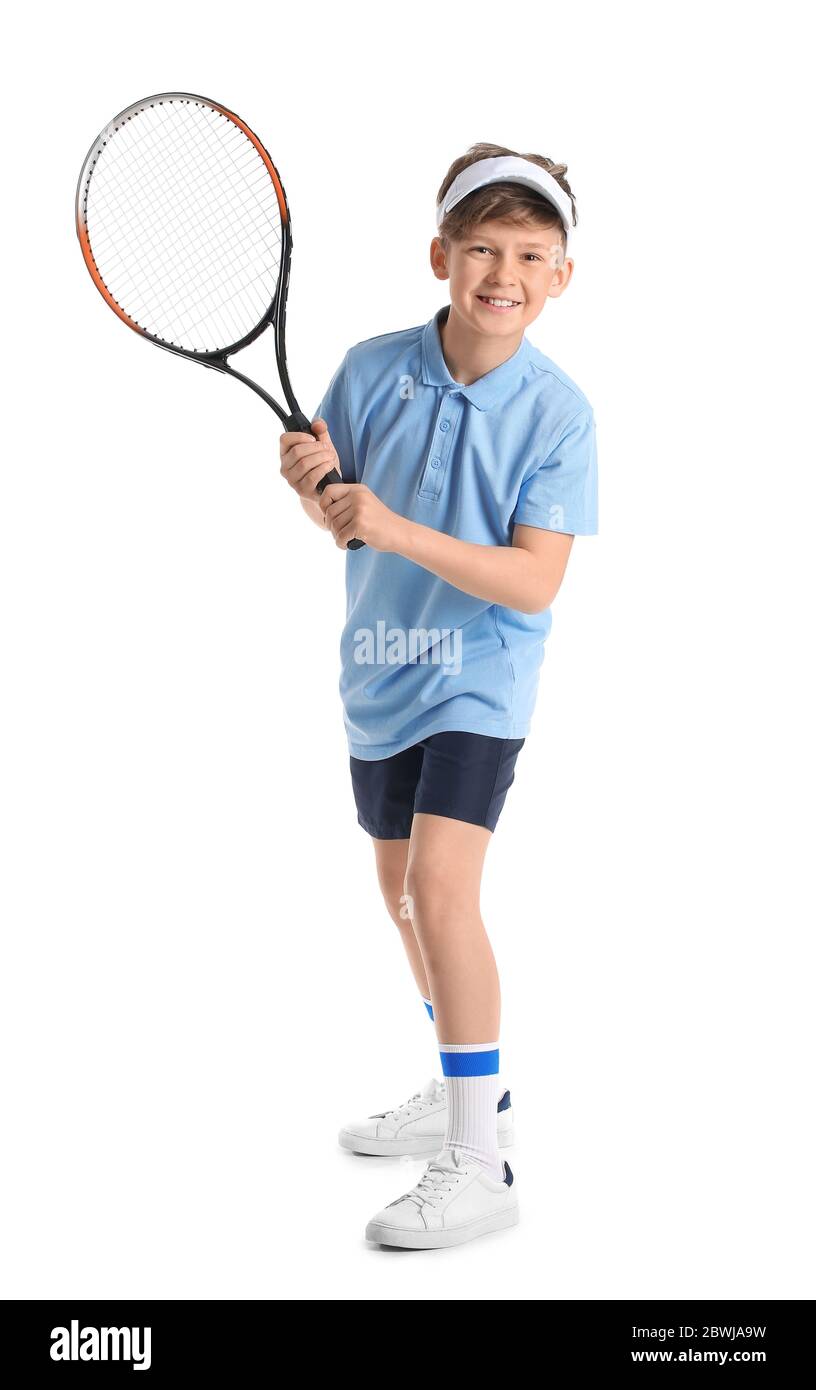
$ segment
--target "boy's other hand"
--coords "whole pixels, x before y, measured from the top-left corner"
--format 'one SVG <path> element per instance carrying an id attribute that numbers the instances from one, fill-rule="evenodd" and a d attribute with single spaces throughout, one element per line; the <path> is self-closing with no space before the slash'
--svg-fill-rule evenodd
<path id="1" fill-rule="evenodd" d="M 358 538 L 373 550 L 397 552 L 404 539 L 405 519 L 390 509 L 364 484 L 337 483 L 327 485 L 320 497 L 318 504 L 339 548 L 346 549 L 351 538 Z"/>
<path id="2" fill-rule="evenodd" d="M 341 473 L 339 459 L 331 440 L 326 422 L 318 417 L 312 423 L 312 434 L 301 432 L 285 432 L 280 437 L 281 474 L 302 500 L 318 501 L 317 485 L 323 477 L 334 469 Z"/>

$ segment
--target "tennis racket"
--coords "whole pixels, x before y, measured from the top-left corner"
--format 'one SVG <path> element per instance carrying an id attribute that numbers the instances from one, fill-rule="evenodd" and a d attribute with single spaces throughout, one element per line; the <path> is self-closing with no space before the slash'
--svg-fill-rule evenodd
<path id="1" fill-rule="evenodd" d="M 282 181 L 266 149 L 241 118 L 220 104 L 192 94 L 166 93 L 149 97 L 126 108 L 105 127 L 90 148 L 80 173 L 76 198 L 76 226 L 84 260 L 97 289 L 115 314 L 134 331 L 162 348 L 229 375 L 248 386 L 275 411 L 287 431 L 311 432 L 311 423 L 297 405 L 288 374 L 285 345 L 285 323 L 292 243 L 291 220 Z M 278 374 L 286 406 L 229 364 L 229 359 L 272 325 Z M 317 483 L 317 491 L 344 480 L 335 468 Z M 347 549 L 360 549 L 365 542 L 352 538 Z"/>

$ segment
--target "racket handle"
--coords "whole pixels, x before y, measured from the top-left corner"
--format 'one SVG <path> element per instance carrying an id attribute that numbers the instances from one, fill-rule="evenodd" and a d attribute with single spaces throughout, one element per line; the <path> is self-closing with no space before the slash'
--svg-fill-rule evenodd
<path id="1" fill-rule="evenodd" d="M 292 414 L 286 423 L 287 431 L 311 433 L 311 422 L 299 411 Z M 322 478 L 316 486 L 316 490 L 320 495 L 328 484 L 342 483 L 343 479 L 336 469 L 332 469 L 329 473 Z M 364 547 L 365 542 L 357 538 L 353 538 L 347 545 L 347 550 L 356 550 Z"/>
<path id="2" fill-rule="evenodd" d="M 324 475 L 316 485 L 316 490 L 320 495 L 326 486 L 331 484 L 344 482 L 341 475 L 336 469 L 332 469 L 328 474 Z M 352 538 L 348 543 L 346 548 L 349 550 L 356 550 L 362 548 L 366 543 L 357 538 Z"/>

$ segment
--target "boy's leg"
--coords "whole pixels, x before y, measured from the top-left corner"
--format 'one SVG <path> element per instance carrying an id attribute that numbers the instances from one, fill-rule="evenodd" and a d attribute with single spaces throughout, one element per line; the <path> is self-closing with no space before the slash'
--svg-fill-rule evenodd
<path id="1" fill-rule="evenodd" d="M 420 743 L 384 759 L 364 760 L 350 756 L 349 761 L 353 790 L 360 824 L 370 837 L 374 847 L 379 883 L 389 915 L 397 927 L 416 983 L 431 1014 L 427 977 L 419 948 L 411 925 L 410 906 L 406 901 L 405 875 L 415 796 L 423 765 L 424 751 Z"/>
<path id="2" fill-rule="evenodd" d="M 448 1128 L 445 1145 L 477 1159 L 494 1176 L 501 1180 L 503 1169 L 498 1150 L 496 1118 L 500 992 L 496 962 L 480 914 L 480 889 L 484 858 L 492 833 L 488 828 L 436 814 L 417 813 L 414 817 L 408 853 L 406 888 L 412 902 L 414 931 L 430 984 L 438 1039 L 448 1091 Z"/>
<path id="3" fill-rule="evenodd" d="M 418 942 L 413 927 L 405 883 L 410 839 L 377 839 L 372 836 L 379 883 L 388 912 L 398 929 L 415 980 L 423 999 L 427 1001 L 431 999 L 426 971 Z"/>

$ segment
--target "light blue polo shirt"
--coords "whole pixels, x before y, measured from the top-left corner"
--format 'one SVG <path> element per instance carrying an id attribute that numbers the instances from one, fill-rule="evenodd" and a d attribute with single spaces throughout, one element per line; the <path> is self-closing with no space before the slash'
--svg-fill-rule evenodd
<path id="1" fill-rule="evenodd" d="M 348 350 L 315 413 L 325 419 L 341 463 L 344 481 L 365 483 L 384 504 L 402 516 L 470 543 L 510 546 L 515 522 L 572 534 L 597 534 L 597 469 L 594 413 L 586 397 L 562 370 L 524 338 L 512 357 L 468 386 L 452 379 L 442 352 L 438 326 L 450 310 L 446 305 L 427 324 L 361 341 Z M 396 754 L 433 733 L 456 730 L 513 739 L 528 735 L 551 618 L 549 609 L 530 615 L 468 595 L 407 558 L 365 547 L 345 553 L 347 616 L 342 635 L 340 689 L 350 755 L 375 761 Z"/>

